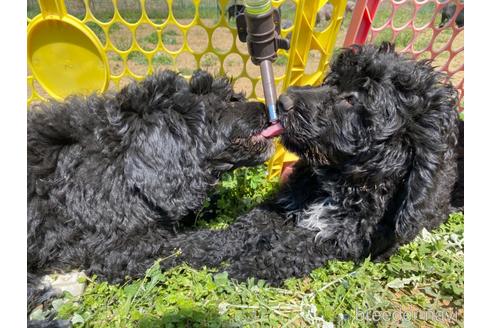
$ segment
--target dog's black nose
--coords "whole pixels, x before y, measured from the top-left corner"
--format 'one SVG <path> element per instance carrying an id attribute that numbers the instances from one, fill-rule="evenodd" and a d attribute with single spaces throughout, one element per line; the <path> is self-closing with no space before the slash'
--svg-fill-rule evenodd
<path id="1" fill-rule="evenodd" d="M 281 94 L 279 98 L 278 103 L 279 110 L 287 111 L 291 111 L 294 107 L 294 100 L 289 96 L 285 94 Z"/>

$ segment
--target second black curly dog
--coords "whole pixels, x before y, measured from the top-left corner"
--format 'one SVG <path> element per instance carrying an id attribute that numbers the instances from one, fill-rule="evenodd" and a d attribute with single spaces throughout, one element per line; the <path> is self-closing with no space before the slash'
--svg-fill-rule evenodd
<path id="1" fill-rule="evenodd" d="M 255 277 L 277 284 L 287 278 L 303 276 L 332 259 L 361 261 L 370 255 L 373 259 L 385 259 L 397 250 L 399 246 L 412 241 L 423 228 L 433 229 L 446 220 L 450 211 L 450 198 L 456 179 L 457 110 L 457 93 L 451 85 L 443 82 L 444 76 L 432 68 L 428 61 L 417 62 L 396 53 L 391 45 L 385 43 L 379 47 L 371 45 L 346 49 L 333 60 L 330 72 L 320 87 L 291 87 L 280 99 L 280 118 L 285 128 L 281 143 L 301 157 L 289 180 L 274 200 L 255 209 L 223 231 L 198 231 L 185 233 L 170 241 L 169 251 L 177 246 L 184 252 L 180 258 L 162 263 L 166 267 L 185 261 L 194 266 L 219 266 L 224 262 L 230 264 L 226 269 L 232 277 L 240 279 Z"/>

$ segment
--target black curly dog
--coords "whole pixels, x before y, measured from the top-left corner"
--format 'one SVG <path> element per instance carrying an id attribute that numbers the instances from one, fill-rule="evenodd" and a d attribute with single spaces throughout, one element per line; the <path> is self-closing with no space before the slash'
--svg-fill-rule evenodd
<path id="1" fill-rule="evenodd" d="M 195 266 L 218 267 L 225 262 L 230 276 L 242 280 L 252 276 L 279 285 L 285 278 L 304 276 L 331 259 L 360 261 L 369 256 L 375 260 L 386 259 L 402 245 L 413 240 L 423 228 L 433 229 L 446 220 L 450 211 L 450 199 L 457 173 L 456 149 L 458 129 L 457 94 L 451 84 L 445 83 L 443 74 L 435 72 L 428 61 L 416 61 L 395 53 L 392 45 L 385 43 L 378 47 L 370 45 L 343 50 L 333 61 L 330 72 L 320 87 L 291 87 L 280 98 L 280 119 L 285 128 L 281 140 L 287 149 L 299 155 L 301 159 L 295 166 L 292 175 L 273 200 L 262 205 L 243 216 L 223 231 L 185 231 L 167 244 L 168 250 L 179 248 L 184 252 L 179 258 L 163 263 L 165 268 L 183 261 Z"/>
<path id="2" fill-rule="evenodd" d="M 268 118 L 263 103 L 247 102 L 243 95 L 233 92 L 228 79 L 214 77 L 200 70 L 194 74 L 189 83 L 175 73 L 166 71 L 154 75 L 139 83 L 130 84 L 115 95 L 73 97 L 64 102 L 52 102 L 39 105 L 28 112 L 28 297 L 28 311 L 50 294 L 37 287 L 41 275 L 55 271 L 82 269 L 89 273 L 114 282 L 122 281 L 126 276 L 139 277 L 158 258 L 167 255 L 166 242 L 203 204 L 208 192 L 218 181 L 221 174 L 237 167 L 257 165 L 267 160 L 274 150 L 273 142 L 261 136 L 260 132 L 268 126 Z"/>

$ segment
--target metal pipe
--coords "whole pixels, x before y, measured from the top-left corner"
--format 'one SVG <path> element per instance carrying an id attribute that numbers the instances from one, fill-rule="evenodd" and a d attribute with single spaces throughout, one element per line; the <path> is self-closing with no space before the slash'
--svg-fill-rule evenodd
<path id="1" fill-rule="evenodd" d="M 271 60 L 263 60 L 260 64 L 260 69 L 263 89 L 264 93 L 265 101 L 268 111 L 269 118 L 270 122 L 274 122 L 278 120 L 276 108 L 276 103 L 277 97 L 273 69 Z"/>
<path id="2" fill-rule="evenodd" d="M 260 69 L 265 100 L 269 115 L 269 121 L 273 123 L 278 120 L 276 108 L 276 104 L 277 98 L 272 63 L 276 56 L 276 38 L 275 25 L 273 19 L 273 9 L 270 0 L 247 0 L 244 2 L 246 15 L 248 36 L 247 37 L 248 49 L 254 64 L 260 65 Z"/>

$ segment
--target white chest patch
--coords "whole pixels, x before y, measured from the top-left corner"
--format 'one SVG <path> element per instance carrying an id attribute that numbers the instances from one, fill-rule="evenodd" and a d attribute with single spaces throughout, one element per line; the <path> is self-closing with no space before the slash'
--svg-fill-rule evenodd
<path id="1" fill-rule="evenodd" d="M 302 212 L 302 214 L 299 218 L 298 222 L 298 226 L 314 231 L 318 231 L 316 238 L 317 239 L 322 236 L 326 238 L 327 228 L 329 225 L 329 212 L 337 208 L 333 205 L 325 202 L 327 200 L 320 200 L 319 202 L 315 202 Z"/>

